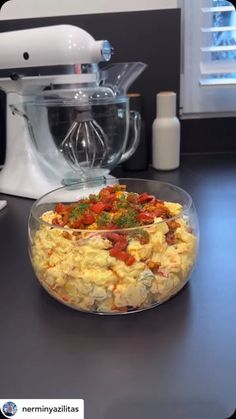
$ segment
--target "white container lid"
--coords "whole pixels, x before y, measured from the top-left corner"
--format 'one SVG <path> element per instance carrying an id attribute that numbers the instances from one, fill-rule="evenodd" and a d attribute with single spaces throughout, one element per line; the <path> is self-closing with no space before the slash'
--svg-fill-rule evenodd
<path id="1" fill-rule="evenodd" d="M 174 92 L 169 91 L 165 91 L 157 94 L 157 105 L 156 103 L 157 109 L 157 116 L 158 118 L 162 118 L 175 117 L 176 115 L 176 93 Z"/>

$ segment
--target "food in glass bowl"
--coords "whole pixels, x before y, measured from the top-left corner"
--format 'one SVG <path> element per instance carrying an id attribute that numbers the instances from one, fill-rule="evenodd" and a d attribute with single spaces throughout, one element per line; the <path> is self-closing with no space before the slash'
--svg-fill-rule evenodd
<path id="1" fill-rule="evenodd" d="M 155 181 L 135 179 L 101 179 L 64 187 L 51 192 L 40 199 L 33 205 L 29 221 L 29 239 L 31 260 L 36 274 L 41 284 L 51 295 L 64 304 L 79 310 L 103 314 L 120 314 L 143 310 L 161 304 L 177 293 L 188 280 L 196 259 L 198 240 L 197 216 L 190 196 L 183 190 L 173 185 Z"/>

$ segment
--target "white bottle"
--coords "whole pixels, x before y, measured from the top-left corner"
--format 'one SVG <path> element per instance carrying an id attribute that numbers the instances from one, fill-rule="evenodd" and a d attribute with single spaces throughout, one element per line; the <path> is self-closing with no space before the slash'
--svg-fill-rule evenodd
<path id="1" fill-rule="evenodd" d="M 161 92 L 157 94 L 157 116 L 154 121 L 152 127 L 152 164 L 154 169 L 161 170 L 172 170 L 178 168 L 180 163 L 180 124 L 179 120 L 176 116 L 176 93 L 172 92 Z"/>

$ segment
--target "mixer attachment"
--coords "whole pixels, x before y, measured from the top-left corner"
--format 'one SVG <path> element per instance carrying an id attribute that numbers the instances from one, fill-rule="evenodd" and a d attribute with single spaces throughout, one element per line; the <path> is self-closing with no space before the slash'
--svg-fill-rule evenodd
<path id="1" fill-rule="evenodd" d="M 68 163 L 75 172 L 79 170 L 85 172 L 87 169 L 100 168 L 107 157 L 108 136 L 107 136 L 101 127 L 93 118 L 90 109 L 77 110 L 76 118 L 69 129 L 64 139 L 61 144 L 60 150 Z"/>

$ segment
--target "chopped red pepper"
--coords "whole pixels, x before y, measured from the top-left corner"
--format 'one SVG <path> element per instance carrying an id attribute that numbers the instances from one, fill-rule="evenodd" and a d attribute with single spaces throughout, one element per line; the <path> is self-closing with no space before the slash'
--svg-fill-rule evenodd
<path id="1" fill-rule="evenodd" d="M 142 194 L 139 196 L 139 202 L 142 203 L 147 202 L 149 197 L 149 196 L 146 192 Z"/>
<path id="2" fill-rule="evenodd" d="M 57 212 L 59 214 L 64 212 L 67 211 L 68 206 L 61 203 L 57 203 L 55 207 L 55 212 Z"/>
<path id="3" fill-rule="evenodd" d="M 111 249 L 109 253 L 110 253 L 110 255 L 124 262 L 128 265 L 130 266 L 131 265 L 135 262 L 135 258 L 127 252 L 119 249 L 115 247 Z"/>
<path id="4" fill-rule="evenodd" d="M 129 266 L 131 266 L 135 261 L 135 260 L 134 256 L 130 255 L 129 256 L 125 263 Z"/>
<path id="5" fill-rule="evenodd" d="M 99 197 L 101 201 L 102 199 L 102 201 L 107 198 L 110 194 L 111 192 L 107 189 L 109 188 L 106 188 L 102 189 L 99 193 Z"/>
<path id="6" fill-rule="evenodd" d="M 139 221 L 145 224 L 149 224 L 153 222 L 155 217 L 153 214 L 146 212 L 141 212 L 141 213 L 137 215 L 137 217 L 138 221 Z"/>
<path id="7" fill-rule="evenodd" d="M 89 213 L 87 213 L 83 215 L 82 220 L 83 224 L 88 225 L 89 225 L 95 222 L 95 216 L 94 218 L 93 214 Z"/>
<path id="8" fill-rule="evenodd" d="M 138 194 L 132 193 L 131 192 L 128 196 L 128 200 L 130 203 L 137 204 L 138 202 Z"/>
<path id="9" fill-rule="evenodd" d="M 111 249 L 110 248 L 110 253 L 109 251 L 110 256 L 117 257 L 118 253 L 119 255 L 120 250 L 114 247 Z"/>
<path id="10" fill-rule="evenodd" d="M 91 210 L 97 214 L 100 214 L 105 208 L 105 206 L 103 202 L 98 202 L 96 203 L 91 205 Z"/>
<path id="11" fill-rule="evenodd" d="M 124 236 L 118 233 L 107 233 L 106 236 L 109 240 L 116 242 L 114 243 L 121 241 L 124 237 Z"/>
<path id="12" fill-rule="evenodd" d="M 128 243 L 128 242 L 127 238 L 123 235 L 116 233 L 110 233 L 105 236 L 110 240 L 114 243 L 114 244 L 112 248 L 109 253 L 112 256 L 120 260 L 124 261 L 127 265 L 131 265 L 135 262 L 135 258 L 127 252 L 125 251 L 127 247 Z"/>

